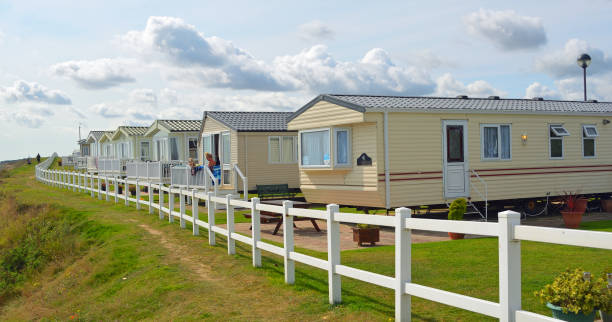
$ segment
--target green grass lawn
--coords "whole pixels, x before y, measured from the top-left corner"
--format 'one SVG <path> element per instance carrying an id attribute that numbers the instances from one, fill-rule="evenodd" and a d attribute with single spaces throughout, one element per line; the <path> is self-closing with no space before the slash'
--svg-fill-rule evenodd
<path id="1" fill-rule="evenodd" d="M 217 234 L 217 246 L 208 246 L 206 229 L 200 229 L 201 236 L 191 236 L 189 222 L 185 230 L 179 229 L 178 220 L 172 224 L 147 214 L 147 210 L 136 211 L 134 205 L 128 208 L 122 205 L 90 198 L 87 194 L 57 189 L 33 181 L 33 166 L 24 166 L 12 171 L 9 178 L 1 178 L 0 193 L 16 195 L 20 203 L 46 203 L 60 206 L 68 213 L 82 215 L 79 234 L 97 242 L 52 272 L 43 271 L 24 284 L 22 296 L 14 299 L 1 308 L 0 319 L 32 319 L 37 317 L 68 319 L 72 313 L 84 319 L 132 319 L 285 320 L 387 320 L 393 317 L 394 291 L 348 278 L 342 278 L 343 304 L 331 307 L 327 303 L 327 272 L 296 263 L 296 285 L 285 285 L 283 277 L 283 259 L 264 251 L 263 268 L 256 269 L 251 267 L 251 247 L 237 242 L 237 255 L 227 256 L 225 238 Z M 412 247 L 412 282 L 493 301 L 498 301 L 498 245 L 496 237 L 417 244 Z M 595 274 L 612 269 L 612 251 L 522 241 L 522 291 L 523 309 L 549 315 L 549 311 L 533 296 L 533 292 L 551 281 L 556 274 L 567 268 L 581 267 Z M 341 260 L 343 264 L 390 276 L 394 276 L 394 246 L 342 251 Z M 412 308 L 414 321 L 474 321 L 493 320 L 484 316 L 413 297 Z M 612 220 L 583 224 L 582 229 L 612 231 Z M 193 258 L 210 269 L 205 272 L 193 271 L 183 258 Z M 325 259 L 326 253 L 297 248 L 299 252 Z M 162 232 L 160 236 L 152 235 L 141 228 L 141 224 Z M 164 248 L 161 236 L 177 246 L 171 250 Z M 225 216 L 216 214 L 217 225 L 225 222 Z M 206 214 L 200 211 L 200 220 L 206 220 Z M 236 219 L 248 221 L 237 212 Z"/>

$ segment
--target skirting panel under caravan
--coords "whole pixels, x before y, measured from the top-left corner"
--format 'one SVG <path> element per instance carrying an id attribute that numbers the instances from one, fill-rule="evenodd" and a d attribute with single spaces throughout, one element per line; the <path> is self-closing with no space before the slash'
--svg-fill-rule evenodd
<path id="1" fill-rule="evenodd" d="M 344 205 L 357 205 L 367 207 L 385 208 L 385 200 L 384 193 L 381 193 L 375 190 L 371 191 L 338 189 L 328 189 L 324 187 L 310 188 L 306 188 L 303 185 L 301 190 L 308 202 L 325 204 L 332 203 L 330 200 L 337 204 Z"/>

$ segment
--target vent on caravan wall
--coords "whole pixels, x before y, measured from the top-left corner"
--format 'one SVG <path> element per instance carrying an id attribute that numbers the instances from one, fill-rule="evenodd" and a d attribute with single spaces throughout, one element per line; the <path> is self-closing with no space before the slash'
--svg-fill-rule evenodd
<path id="1" fill-rule="evenodd" d="M 545 100 L 541 97 L 533 97 L 532 100 L 538 101 L 542 101 Z"/>
<path id="2" fill-rule="evenodd" d="M 588 100 L 587 102 L 592 103 L 596 103 L 599 101 L 595 99 L 590 99 L 592 100 Z"/>
<path id="3" fill-rule="evenodd" d="M 487 98 L 495 100 L 499 100 L 501 98 L 498 96 L 490 96 Z"/>
<path id="4" fill-rule="evenodd" d="M 461 99 L 468 99 L 468 96 L 466 95 L 457 95 L 456 98 Z"/>

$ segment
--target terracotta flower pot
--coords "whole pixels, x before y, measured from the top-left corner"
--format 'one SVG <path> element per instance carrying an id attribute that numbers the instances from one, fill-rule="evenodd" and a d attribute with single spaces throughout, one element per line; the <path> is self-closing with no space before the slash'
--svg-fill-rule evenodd
<path id="1" fill-rule="evenodd" d="M 588 199 L 582 198 L 578 198 L 575 203 L 575 207 L 574 211 L 577 212 L 581 212 L 583 215 L 585 212 L 587 207 L 588 201 Z"/>
<path id="2" fill-rule="evenodd" d="M 451 240 L 453 240 L 464 239 L 465 235 L 466 234 L 460 233 L 447 232 Z"/>
<path id="3" fill-rule="evenodd" d="M 582 216 L 582 212 L 572 211 L 561 211 L 563 217 L 564 223 L 567 228 L 571 228 L 574 229 L 579 227 L 581 220 Z"/>
<path id="4" fill-rule="evenodd" d="M 602 211 L 607 212 L 612 212 L 612 200 L 601 200 Z"/>
<path id="5" fill-rule="evenodd" d="M 353 241 L 357 242 L 360 247 L 364 243 L 369 243 L 373 246 L 377 241 L 378 243 L 380 239 L 380 235 L 379 228 L 361 228 L 355 227 L 357 228 L 352 228 L 353 232 Z"/>

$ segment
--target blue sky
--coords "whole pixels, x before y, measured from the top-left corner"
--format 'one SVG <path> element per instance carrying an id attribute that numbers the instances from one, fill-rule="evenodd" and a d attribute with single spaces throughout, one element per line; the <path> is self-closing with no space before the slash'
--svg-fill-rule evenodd
<path id="1" fill-rule="evenodd" d="M 612 101 L 612 43 L 609 33 L 612 28 L 612 0 L 589 0 L 582 3 L 571 1 L 439 1 L 435 2 L 375 1 L 250 1 L 107 1 L 98 3 L 63 1 L 0 1 L 0 127 L 0 160 L 57 152 L 66 154 L 76 147 L 78 123 L 83 125 L 83 137 L 90 130 L 110 130 L 124 124 L 150 125 L 155 118 L 197 119 L 204 110 L 295 110 L 320 93 L 452 96 L 463 94 L 478 97 L 497 95 L 508 98 L 541 96 L 552 99 L 582 99 L 581 71 L 574 62 L 578 54 L 586 51 L 594 58 L 589 70 L 589 97 Z"/>

